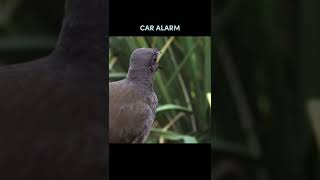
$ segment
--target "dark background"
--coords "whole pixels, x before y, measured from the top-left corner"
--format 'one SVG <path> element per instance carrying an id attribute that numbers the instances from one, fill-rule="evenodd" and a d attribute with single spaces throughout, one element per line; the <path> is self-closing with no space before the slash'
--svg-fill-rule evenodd
<path id="1" fill-rule="evenodd" d="M 135 35 L 143 36 L 211 36 L 211 28 L 210 26 L 211 18 L 210 14 L 211 10 L 210 0 L 204 0 L 198 3 L 191 1 L 177 1 L 175 2 L 171 0 L 154 1 L 142 0 L 131 1 L 121 0 L 110 1 L 110 36 L 137 36 Z M 141 32 L 139 27 L 142 25 L 151 25 L 149 24 L 158 25 L 180 25 L 181 32 Z"/>
<path id="2" fill-rule="evenodd" d="M 51 1 L 31 0 L 33 1 L 19 0 L 2 0 L 0 3 L 0 64 L 9 64 L 27 61 L 47 55 L 53 48 L 58 37 L 61 26 L 64 10 L 64 0 Z"/>
<path id="3" fill-rule="evenodd" d="M 61 18 L 63 17 L 64 9 L 64 0 L 58 0 L 54 2 L 44 2 L 40 0 L 33 0 L 29 1 L 23 0 L 2 0 L 0 5 L 1 9 L 1 30 L 3 33 L 7 32 L 14 33 L 29 33 L 35 35 L 42 34 L 42 32 L 46 32 L 56 33 L 60 30 Z"/>
<path id="4" fill-rule="evenodd" d="M 178 144 L 142 144 L 130 145 L 120 144 L 118 145 L 110 145 L 110 163 L 110 179 L 127 179 L 128 176 L 133 179 L 146 179 L 148 180 L 156 178 L 161 179 L 193 179 L 210 180 L 210 157 L 207 156 L 210 154 L 210 144 Z"/>
<path id="5" fill-rule="evenodd" d="M 214 115 L 213 119 L 214 129 L 212 165 L 212 180 L 281 180 L 285 179 L 296 180 L 320 180 L 319 152 L 320 138 L 319 112 L 320 88 L 319 78 L 320 56 L 320 22 L 319 1 L 277 0 L 227 0 L 214 2 L 213 24 L 214 30 L 213 38 L 214 50 L 214 67 L 213 72 L 214 84 L 213 93 Z"/>

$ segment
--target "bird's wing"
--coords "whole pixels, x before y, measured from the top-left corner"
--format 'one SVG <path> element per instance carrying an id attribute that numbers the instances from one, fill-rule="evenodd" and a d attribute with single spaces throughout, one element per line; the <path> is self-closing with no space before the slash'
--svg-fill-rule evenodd
<path id="1" fill-rule="evenodd" d="M 123 87 L 124 83 L 116 83 L 111 86 L 109 93 L 109 142 L 120 143 L 139 143 L 144 142 L 149 133 L 151 127 L 153 123 L 155 116 L 155 112 L 154 107 L 156 107 L 156 104 L 153 105 L 144 101 L 143 97 L 135 93 L 132 89 Z"/>
<path id="2" fill-rule="evenodd" d="M 119 129 L 120 137 L 121 141 L 124 141 L 130 143 L 141 143 L 145 141 L 145 139 L 148 135 L 151 127 L 153 123 L 155 117 L 154 114 L 151 109 L 147 104 L 140 102 L 136 102 L 134 103 L 122 106 L 120 110 L 119 116 L 119 120 L 126 124 L 121 128 L 123 129 Z"/>

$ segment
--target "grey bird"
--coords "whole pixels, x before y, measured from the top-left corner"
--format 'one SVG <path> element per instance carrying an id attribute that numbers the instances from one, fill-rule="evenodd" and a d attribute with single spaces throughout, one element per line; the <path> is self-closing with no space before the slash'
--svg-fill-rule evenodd
<path id="1" fill-rule="evenodd" d="M 107 132 L 105 121 L 107 117 L 106 109 L 107 105 L 106 80 L 105 76 L 108 72 L 105 61 L 108 55 L 109 16 L 109 0 L 66 0 L 65 15 L 59 37 L 56 46 L 48 56 L 28 62 L 4 66 L 0 66 L 0 180 L 14 180 L 18 179 L 27 180 L 68 180 L 72 179 L 79 180 L 92 180 L 109 179 L 109 148 L 106 137 Z"/>
<path id="2" fill-rule="evenodd" d="M 143 143 L 147 138 L 156 115 L 156 109 L 158 105 L 158 100 L 154 90 L 154 83 L 155 73 L 159 67 L 157 60 L 160 51 L 152 48 L 138 48 L 132 54 L 130 60 L 130 66 L 126 78 L 119 81 L 109 83 L 109 143 Z"/>

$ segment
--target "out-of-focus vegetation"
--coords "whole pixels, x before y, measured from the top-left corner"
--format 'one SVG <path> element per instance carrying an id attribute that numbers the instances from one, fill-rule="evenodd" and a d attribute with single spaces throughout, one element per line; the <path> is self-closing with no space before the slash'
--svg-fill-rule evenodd
<path id="1" fill-rule="evenodd" d="M 12 64 L 29 61 L 46 55 L 53 49 L 61 27 L 61 22 L 64 12 L 64 0 L 49 1 L 35 0 L 0 0 L 0 65 Z"/>
<path id="2" fill-rule="evenodd" d="M 319 11 L 320 1 L 276 0 L 228 0 L 214 2 L 213 24 L 214 34 L 214 60 L 213 73 L 215 91 L 213 104 L 214 124 L 213 130 L 214 136 L 212 147 L 212 180 L 281 180 L 285 179 L 296 180 L 320 180 L 320 158 L 319 154 L 320 140 L 320 118 L 319 113 L 320 85 L 319 81 L 320 73 L 320 34 Z"/>
<path id="3" fill-rule="evenodd" d="M 148 47 L 157 48 L 163 52 L 159 64 L 163 68 L 156 73 L 155 90 L 159 100 L 159 105 L 157 112 L 156 120 L 147 143 L 164 143 L 168 142 L 175 143 L 201 143 L 210 141 L 211 131 L 210 121 L 211 119 L 210 99 L 207 98 L 211 92 L 211 42 L 210 37 L 110 37 L 109 66 L 109 80 L 113 81 L 125 78 L 128 68 L 130 56 L 134 49 L 144 47 Z"/>

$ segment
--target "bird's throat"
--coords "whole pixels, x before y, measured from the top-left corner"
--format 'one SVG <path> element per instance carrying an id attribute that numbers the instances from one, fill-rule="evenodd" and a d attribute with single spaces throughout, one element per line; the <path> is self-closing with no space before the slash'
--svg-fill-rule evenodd
<path id="1" fill-rule="evenodd" d="M 130 68 L 127 75 L 127 80 L 129 80 L 129 81 L 137 84 L 140 85 L 144 86 L 148 89 L 153 90 L 153 86 L 155 77 L 154 73 L 150 72 L 151 71 L 146 68 L 136 69 L 132 69 Z"/>

